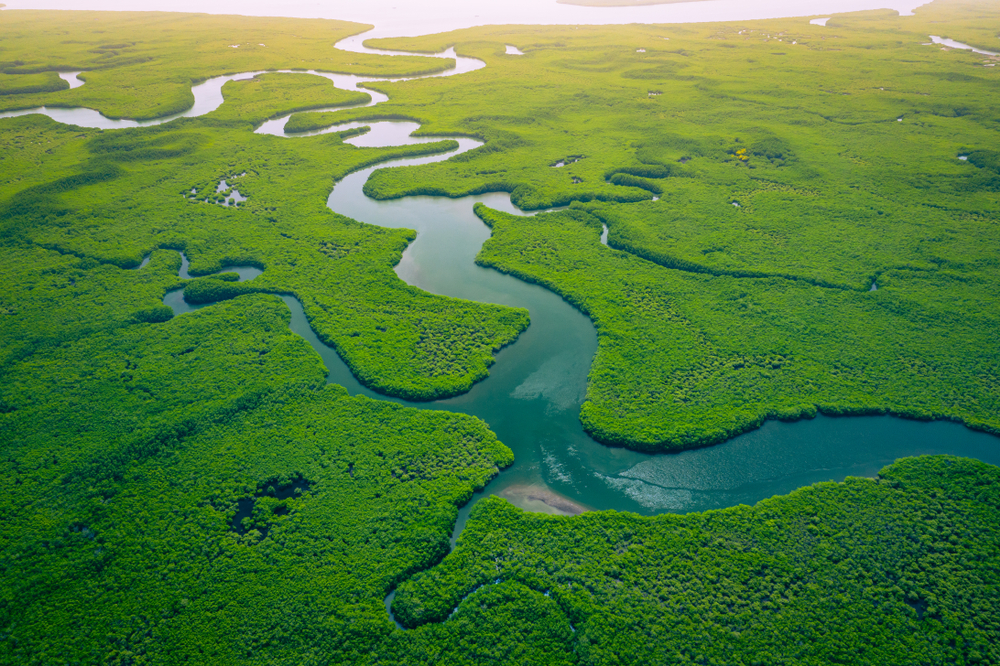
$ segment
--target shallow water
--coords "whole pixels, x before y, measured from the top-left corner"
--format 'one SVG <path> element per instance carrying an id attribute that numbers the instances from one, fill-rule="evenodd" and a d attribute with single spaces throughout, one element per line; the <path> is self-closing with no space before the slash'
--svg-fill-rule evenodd
<path id="1" fill-rule="evenodd" d="M 374 167 L 347 176 L 333 188 L 327 204 L 337 212 L 374 225 L 414 229 L 419 233 L 395 270 L 402 280 L 432 293 L 528 308 L 532 324 L 516 343 L 500 351 L 489 377 L 464 395 L 429 403 L 408 403 L 423 409 L 444 409 L 481 416 L 515 454 L 515 463 L 483 492 L 501 495 L 526 508 L 575 514 L 581 508 L 630 510 L 645 514 L 694 511 L 754 502 L 820 480 L 839 480 L 848 475 L 872 475 L 899 456 L 948 452 L 1000 464 L 998 439 L 951 423 L 920 423 L 885 417 L 823 418 L 791 424 L 775 422 L 719 446 L 671 455 L 651 455 L 601 446 L 583 432 L 578 417 L 598 339 L 590 320 L 550 291 L 474 264 L 474 257 L 491 232 L 472 212 L 473 202 L 521 215 L 504 192 L 457 199 L 421 196 L 380 203 L 367 198 L 361 189 Z M 291 330 L 303 336 L 324 359 L 331 381 L 345 386 L 351 393 L 386 399 L 359 385 L 339 356 L 316 339 L 296 298 L 283 296 L 291 311 Z M 358 146 L 383 146 L 435 141 L 443 137 L 411 137 L 416 123 L 382 121 L 367 124 L 373 131 L 348 140 Z M 221 89 L 226 81 L 250 78 L 259 71 L 215 78 L 194 87 L 195 105 L 183 114 L 144 123 L 153 124 L 209 112 L 222 103 Z M 84 124 L 80 119 L 96 112 L 85 109 L 49 109 L 45 113 L 65 123 Z M 377 168 L 425 164 L 449 158 L 452 153 L 389 162 Z M 163 301 L 180 314 L 201 308 L 184 303 L 181 290 L 174 290 Z M 472 71 L 484 65 L 476 59 L 456 58 L 456 68 L 436 76 Z M 348 90 L 365 83 L 359 77 L 319 74 Z M 258 268 L 242 266 L 221 269 L 239 273 L 242 281 L 261 274 Z M 257 130 L 282 136 L 285 118 Z M 475 139 L 457 138 L 460 153 L 481 145 Z M 340 43 L 367 52 L 359 36 Z M 342 131 L 365 123 L 347 123 L 323 131 Z M 189 278 L 187 258 L 182 254 L 181 278 Z M 461 510 L 457 535 L 473 503 Z M 593 243 L 607 242 L 606 233 L 594 233 Z M 374 94 L 369 106 L 387 98 Z M 455 57 L 448 50 L 430 57 Z"/>
<path id="2" fill-rule="evenodd" d="M 221 194 L 229 190 L 229 194 L 225 196 L 224 201 L 220 204 L 226 207 L 233 206 L 237 206 L 248 199 L 240 193 L 235 184 L 227 183 L 227 179 L 221 179 L 216 189 L 215 194 Z M 192 190 L 191 194 L 193 198 L 197 199 L 197 190 Z"/>
<path id="3" fill-rule="evenodd" d="M 933 44 L 937 44 L 956 49 L 969 50 L 978 54 L 994 56 L 1000 56 L 1000 53 L 978 49 L 969 45 L 949 39 L 931 35 L 930 38 Z"/>
<path id="4" fill-rule="evenodd" d="M 371 98 L 369 102 L 345 106 L 314 109 L 313 112 L 331 112 L 354 108 L 374 106 L 388 100 L 388 96 L 383 93 L 366 88 L 364 84 L 375 81 L 388 82 L 402 82 L 417 79 L 450 76 L 471 72 L 486 66 L 485 62 L 474 58 L 457 56 L 453 47 L 439 53 L 418 55 L 430 58 L 450 59 L 454 61 L 454 67 L 431 74 L 417 77 L 389 78 L 369 77 L 346 74 L 319 72 L 314 70 L 304 72 L 329 78 L 338 89 L 366 92 Z M 290 113 L 269 120 L 256 129 L 255 133 L 282 136 L 303 137 L 342 131 L 349 129 L 371 125 L 371 123 L 343 123 L 337 126 L 313 131 L 286 134 L 284 129 L 288 119 L 295 113 Z M 363 45 L 363 40 L 369 38 L 372 33 L 363 33 L 343 39 L 334 46 L 339 49 L 354 52 L 392 56 L 397 55 L 412 55 L 405 52 L 369 48 Z M 415 123 L 410 123 L 411 129 L 397 138 L 403 141 L 419 126 Z M 373 146 L 400 145 L 389 143 L 378 143 Z M 364 146 L 369 144 L 354 142 L 354 145 Z M 291 70 L 277 70 L 283 73 Z M 429 139 L 435 141 L 440 139 Z"/>
<path id="5" fill-rule="evenodd" d="M 59 72 L 58 76 L 67 82 L 72 90 L 84 85 L 86 82 L 78 78 L 79 74 L 84 73 L 81 71 L 75 71 L 71 72 Z"/>
<path id="6" fill-rule="evenodd" d="M 194 102 L 191 108 L 183 112 L 149 120 L 138 121 L 134 120 L 109 118 L 95 110 L 84 108 L 41 107 L 0 113 L 0 118 L 14 117 L 38 113 L 49 116 L 58 122 L 83 127 L 102 129 L 117 129 L 159 125 L 183 117 L 197 117 L 208 113 L 218 108 L 223 103 L 222 88 L 225 83 L 232 80 L 246 80 L 265 72 L 246 72 L 238 74 L 215 77 L 193 86 L 191 90 L 194 97 Z"/>
<path id="7" fill-rule="evenodd" d="M 212 304 L 189 304 L 183 298 L 183 287 L 166 292 L 162 302 L 171 308 L 176 316 L 195 311 Z M 252 280 L 262 274 L 262 270 L 255 266 L 225 266 L 213 274 L 236 273 L 239 277 L 238 281 L 242 282 Z M 182 279 L 187 280 L 193 278 L 189 273 L 190 262 L 184 252 L 179 252 L 181 259 L 181 265 L 177 275 Z M 151 257 L 146 255 L 137 270 L 142 270 L 149 264 Z"/>
<path id="8" fill-rule="evenodd" d="M 998 439 L 953 423 L 922 423 L 887 417 L 823 418 L 791 424 L 774 422 L 720 446 L 668 455 L 651 455 L 606 447 L 587 437 L 577 419 L 592 356 L 596 349 L 596 334 L 589 319 L 550 291 L 474 265 L 475 255 L 491 232 L 472 212 L 472 203 L 480 201 L 493 208 L 520 214 L 504 193 L 454 199 L 420 196 L 381 203 L 367 198 L 360 190 L 373 168 L 352 174 L 337 184 L 327 203 L 335 211 L 372 224 L 417 230 L 417 240 L 408 248 L 395 272 L 405 281 L 432 293 L 529 308 L 532 324 L 518 342 L 500 352 L 490 377 L 462 396 L 413 406 L 464 412 L 480 416 L 515 453 L 515 464 L 488 486 L 484 494 L 498 494 L 525 508 L 539 509 L 531 492 L 511 492 L 519 488 L 545 488 L 587 508 L 628 510 L 645 514 L 695 511 L 755 502 L 817 481 L 841 480 L 848 475 L 872 476 L 899 456 L 950 452 L 1000 464 Z M 346 385 L 351 392 L 380 397 L 360 386 L 338 358 L 328 360 L 332 381 Z M 436 156 L 394 163 L 426 163 L 443 159 Z M 463 520 L 472 503 L 462 510 Z"/>
<path id="9" fill-rule="evenodd" d="M 310 74 L 328 79 L 339 89 L 365 92 L 371 99 L 363 103 L 313 109 L 317 112 L 335 111 L 372 106 L 388 100 L 388 96 L 377 91 L 365 89 L 364 84 L 372 81 L 399 82 L 421 78 L 442 77 L 465 73 L 485 67 L 485 63 L 479 59 L 456 56 L 454 49 L 450 48 L 438 54 L 419 54 L 428 57 L 454 60 L 454 66 L 436 73 L 419 77 L 389 78 L 368 77 L 312 70 L 281 70 L 253 71 L 215 77 L 193 86 L 191 90 L 194 99 L 192 107 L 183 112 L 143 121 L 109 118 L 95 110 L 86 108 L 39 107 L 5 112 L 0 112 L 0 118 L 14 117 L 39 113 L 48 116 L 60 123 L 99 129 L 117 129 L 159 125 L 183 117 L 198 117 L 218 109 L 224 102 L 222 89 L 226 82 L 248 80 L 260 75 L 285 73 Z M 256 129 L 256 133 L 284 136 L 284 127 L 292 113 L 266 121 Z M 74 77 L 81 72 L 59 73 L 74 88 L 85 84 Z M 359 52 L 394 55 L 399 52 L 377 50 L 355 45 Z M 347 38 L 335 46 L 347 50 L 354 38 Z M 338 130 L 328 129 L 315 132 L 300 133 L 295 136 L 306 136 Z"/>

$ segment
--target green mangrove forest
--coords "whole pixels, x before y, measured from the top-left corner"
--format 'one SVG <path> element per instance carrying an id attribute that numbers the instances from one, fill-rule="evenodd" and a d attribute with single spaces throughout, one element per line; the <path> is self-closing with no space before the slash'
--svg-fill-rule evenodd
<path id="1" fill-rule="evenodd" d="M 498 298 L 483 302 L 430 293 L 400 277 L 418 232 L 350 218 L 328 207 L 331 192 L 351 173 L 376 166 L 362 192 L 376 201 L 505 193 L 521 215 L 479 201 L 473 212 L 490 233 L 474 261 L 481 267 L 557 295 L 592 322 L 597 342 L 580 402 L 567 401 L 588 436 L 624 455 L 673 456 L 711 450 L 770 421 L 872 415 L 955 422 L 986 437 L 1000 432 L 1000 55 L 1000 9 L 990 0 L 935 0 L 906 17 L 889 10 L 759 21 L 623 26 L 494 26 L 365 43 L 409 55 L 346 51 L 335 44 L 372 27 L 339 21 L 141 12 L 0 10 L 0 658 L 0 664 L 221 665 L 430 664 L 1000 665 L 1000 467 L 967 457 L 917 454 L 890 462 L 876 475 L 817 483 L 749 505 L 685 514 L 642 515 L 533 495 L 560 516 L 531 512 L 484 491 L 516 458 L 484 418 L 438 406 L 488 383 L 530 335 L 536 314 Z M 418 143 L 366 146 L 375 122 L 416 121 Z M 317 349 L 332 349 L 365 394 L 338 384 Z M 316 342 L 292 331 L 288 299 L 298 301 Z M 282 134 L 256 132 L 266 123 L 288 116 Z M 354 76 L 350 89 L 309 71 Z M 462 59 L 486 65 L 445 76 Z M 953 40 L 988 53 L 938 44 L 931 36 Z M 256 268 L 252 279 L 238 279 L 231 267 Z M 201 308 L 180 314 L 170 297 Z"/>
<path id="2" fill-rule="evenodd" d="M 376 172 L 364 189 L 373 198 L 506 190 L 522 209 L 573 206 L 572 212 L 525 221 L 503 218 L 478 261 L 555 290 L 593 318 L 600 340 L 582 416 L 586 429 L 600 441 L 649 450 L 667 450 L 716 443 L 772 418 L 794 419 L 816 414 L 892 413 L 920 419 L 948 418 L 994 433 L 1000 432 L 998 329 L 998 171 L 995 57 L 924 44 L 936 33 L 999 51 L 996 36 L 981 24 L 999 15 L 985 3 L 942 2 L 922 7 L 913 18 L 886 11 L 837 16 L 821 27 L 802 19 L 728 24 L 547 29 L 487 28 L 383 44 L 432 51 L 448 41 L 491 65 L 466 77 L 483 85 L 454 86 L 457 80 L 427 79 L 396 90 L 380 110 L 419 108 L 426 132 L 474 131 L 489 140 L 483 148 L 441 164 Z M 497 44 L 516 44 L 525 56 L 501 56 Z M 604 223 L 611 252 L 596 243 Z M 576 161 L 553 168 L 569 155 Z"/>

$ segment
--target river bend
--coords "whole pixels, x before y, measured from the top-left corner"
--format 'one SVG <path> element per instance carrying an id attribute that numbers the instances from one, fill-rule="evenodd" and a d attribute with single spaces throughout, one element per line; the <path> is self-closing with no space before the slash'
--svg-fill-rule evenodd
<path id="1" fill-rule="evenodd" d="M 334 350 L 323 344 L 311 329 L 297 298 L 281 296 L 291 311 L 291 330 L 305 338 L 324 360 L 331 382 L 345 386 L 351 394 L 398 402 L 422 409 L 444 409 L 480 416 L 515 453 L 515 462 L 481 493 L 501 495 L 526 510 L 573 514 L 585 509 L 619 509 L 641 513 L 684 512 L 747 504 L 821 480 L 840 480 L 849 475 L 870 476 L 900 456 L 949 452 L 1000 465 L 1000 450 L 994 437 L 948 422 L 921 423 L 889 417 L 822 418 L 794 423 L 773 422 L 718 446 L 675 454 L 650 455 L 600 445 L 583 433 L 578 416 L 598 338 L 590 320 L 551 291 L 475 265 L 474 257 L 491 232 L 472 212 L 474 202 L 521 215 L 503 192 L 455 199 L 421 196 L 379 203 L 363 195 L 363 185 L 374 169 L 432 163 L 479 146 L 477 140 L 456 136 L 460 148 L 449 153 L 393 161 L 352 173 L 336 184 L 327 202 L 331 210 L 369 224 L 416 229 L 418 236 L 405 252 L 395 272 L 408 283 L 435 294 L 528 308 L 532 324 L 516 343 L 500 351 L 489 377 L 464 395 L 428 403 L 412 403 L 382 396 L 360 385 Z M 42 108 L 4 114 L 0 117 L 40 112 L 62 123 L 106 129 L 160 124 L 178 118 L 204 115 L 223 104 L 221 90 L 226 81 L 248 79 L 263 72 L 249 72 L 212 78 L 192 88 L 194 106 L 183 113 L 149 121 L 113 120 L 89 109 Z M 344 123 L 316 132 L 293 135 L 299 141 L 316 134 L 369 125 L 371 132 L 347 140 L 357 146 L 393 146 L 439 140 L 446 137 L 412 137 L 416 122 L 381 121 Z M 363 34 L 341 41 L 337 47 L 360 52 L 454 58 L 456 67 L 430 76 L 450 76 L 486 66 L 481 61 L 457 56 L 453 49 L 434 55 L 378 51 L 363 46 Z M 329 79 L 340 89 L 368 91 L 371 107 L 389 98 L 365 87 L 366 82 L 406 80 L 311 72 Z M 187 304 L 178 290 L 169 292 L 163 301 L 179 314 L 202 307 Z M 287 115 L 265 122 L 255 131 L 283 137 Z M 241 280 L 254 278 L 260 270 L 250 267 L 225 267 L 240 274 Z M 455 534 L 462 528 L 474 501 L 462 508 Z M 187 279 L 187 258 L 182 256 L 181 277 Z M 595 234 L 594 243 L 607 241 Z"/>

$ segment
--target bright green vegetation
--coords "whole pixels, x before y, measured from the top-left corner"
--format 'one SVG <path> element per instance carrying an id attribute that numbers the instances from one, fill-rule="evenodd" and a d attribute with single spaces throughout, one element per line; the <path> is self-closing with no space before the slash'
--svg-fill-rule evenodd
<path id="1" fill-rule="evenodd" d="M 411 624 L 440 621 L 461 601 L 459 613 L 529 597 L 555 602 L 535 605 L 538 626 L 564 627 L 570 621 L 576 633 L 552 630 L 545 646 L 557 658 L 571 653 L 580 664 L 829 664 L 833 663 L 970 664 L 1000 663 L 1000 580 L 995 565 L 1000 539 L 1000 469 L 973 461 L 943 456 L 904 459 L 882 470 L 879 479 L 850 478 L 842 484 L 823 483 L 747 507 L 680 516 L 645 518 L 618 512 L 601 512 L 570 518 L 525 513 L 493 497 L 478 503 L 455 551 L 440 565 L 401 584 L 395 600 L 396 616 Z"/>
<path id="2" fill-rule="evenodd" d="M 334 120 L 330 114 L 326 113 L 312 112 L 314 113 L 307 112 L 303 113 L 297 113 L 289 118 L 284 128 L 286 133 L 291 133 L 306 132 L 324 129 L 342 121 L 339 119 Z M 366 119 L 372 120 L 395 119 L 397 118 L 370 117 Z M 409 118 L 400 118 L 400 119 L 409 120 Z"/>
<path id="3" fill-rule="evenodd" d="M 971 461 L 937 457 L 905 460 L 884 469 L 880 479 L 818 485 L 750 507 L 655 519 L 605 511 L 571 519 L 525 514 L 493 498 L 478 504 L 454 553 L 445 556 L 458 507 L 511 461 L 511 453 L 478 418 L 352 397 L 325 382 L 319 358 L 288 328 L 289 312 L 274 293 L 295 294 L 320 338 L 335 346 L 362 382 L 386 393 L 420 399 L 456 394 L 486 376 L 494 352 L 528 327 L 526 311 L 429 295 L 403 283 L 392 270 L 414 234 L 366 225 L 328 211 L 324 203 L 337 178 L 366 165 L 454 148 L 452 141 L 383 149 L 355 148 L 338 134 L 290 140 L 251 133 L 262 120 L 302 108 L 359 102 L 318 78 L 266 76 L 225 86 L 226 104 L 208 116 L 135 130 L 99 131 L 63 126 L 36 115 L 0 120 L 0 574 L 0 664 L 235 664 L 1000 663 L 997 570 L 1000 469 Z M 490 66 L 462 77 L 380 85 L 393 96 L 385 108 L 297 116 L 303 126 L 388 116 L 421 119 L 426 133 L 479 135 L 488 144 L 447 163 L 376 173 L 367 188 L 375 196 L 503 190 L 526 208 L 573 203 L 564 213 L 522 219 L 479 208 L 494 233 L 478 261 L 558 291 L 593 318 L 601 339 L 582 419 L 600 439 L 643 449 L 711 443 L 772 417 L 891 411 L 921 418 L 947 417 L 996 432 L 1000 385 L 996 339 L 998 153 L 994 72 L 975 55 L 920 46 L 930 32 L 988 47 L 999 21 L 975 5 L 955 5 L 947 16 L 934 4 L 909 20 L 878 13 L 839 18 L 823 29 L 798 20 L 727 26 L 484 29 L 405 42 L 430 52 L 453 43 Z M 113 116 L 151 117 L 187 108 L 191 82 L 228 72 L 299 67 L 403 76 L 446 63 L 335 52 L 333 42 L 363 27 L 335 22 L 197 15 L 1 12 L 3 90 L 55 86 L 55 70 L 87 69 L 85 87 L 0 95 L 3 109 L 85 104 Z M 165 293 L 180 286 L 178 249 L 191 259 L 190 300 L 220 303 L 177 318 L 161 303 Z M 264 274 L 245 284 L 207 275 L 233 263 L 256 265 Z M 249 198 L 237 208 L 210 204 L 221 179 Z M 417 629 L 395 631 L 382 600 L 394 588 L 398 617 Z M 502 57 L 504 43 L 517 44 L 527 56 Z M 610 227 L 610 249 L 598 243 L 602 222 Z"/>
<path id="4" fill-rule="evenodd" d="M 371 386 L 418 398 L 460 392 L 485 375 L 494 351 L 528 326 L 523 311 L 435 297 L 405 285 L 391 271 L 413 232 L 373 228 L 331 213 L 324 204 L 333 182 L 351 170 L 386 159 L 452 149 L 454 141 L 384 150 L 354 148 L 334 134 L 302 142 L 252 134 L 260 120 L 308 105 L 364 101 L 333 89 L 326 79 L 289 75 L 227 85 L 225 106 L 210 117 L 137 130 L 103 132 L 63 126 L 37 115 L 0 120 L 0 248 L 5 286 L 0 298 L 0 498 L 0 663 L 246 663 L 247 659 L 299 664 L 359 661 L 392 631 L 381 600 L 400 580 L 443 557 L 459 505 L 511 461 L 511 454 L 479 419 L 358 398 L 324 382 L 325 371 L 309 345 L 288 330 L 288 310 L 275 296 L 237 292 L 214 295 L 233 299 L 176 319 L 161 298 L 179 285 L 177 249 L 187 252 L 196 275 L 233 263 L 251 263 L 266 271 L 252 283 L 255 291 L 293 293 L 302 300 L 313 323 Z M 226 178 L 250 198 L 236 210 L 189 199 L 192 187 L 206 198 Z M 98 25 L 119 38 L 135 31 L 135 17 L 102 17 Z M 276 56 L 237 67 L 277 68 L 289 65 Z M 413 60 L 392 60 L 393 73 L 413 72 Z M 11 95 L 12 103 L 50 103 L 50 98 Z M 338 34 L 313 29 L 331 42 L 357 28 L 349 25 Z M 156 91 L 135 98 L 157 112 Z M 219 73 L 207 62 L 192 79 Z M 178 41 L 175 62 L 190 44 Z M 151 38 L 142 48 L 166 48 Z M 134 270 L 149 252 L 150 264 Z"/>
<path id="5" fill-rule="evenodd" d="M 49 72 L 32 74 L 14 75 L 0 74 L 0 96 L 34 93 L 54 92 L 69 89 L 69 84 L 58 76 L 57 72 Z"/>
<path id="6" fill-rule="evenodd" d="M 638 448 L 685 447 L 720 442 L 769 418 L 793 419 L 815 415 L 818 409 L 829 414 L 895 413 L 922 419 L 953 417 L 985 429 L 996 430 L 1000 398 L 995 381 L 996 361 L 995 332 L 1000 325 L 995 298 L 996 283 L 970 283 L 956 276 L 933 279 L 921 273 L 890 272 L 879 277 L 881 288 L 875 292 L 820 287 L 804 281 L 769 278 L 752 280 L 670 269 L 628 253 L 599 245 L 599 218 L 575 207 L 569 212 L 523 218 L 479 207 L 476 212 L 494 229 L 477 262 L 554 289 L 594 319 L 602 344 L 592 366 L 587 400 L 581 414 L 585 428 L 599 440 Z M 904 298 L 892 298 L 893 288 L 906 289 Z M 633 208 L 650 208 L 657 204 L 633 204 Z"/>
<path id="7" fill-rule="evenodd" d="M 102 132 L 62 126 L 38 115 L 0 121 L 0 250 L 6 287 L 0 297 L 0 472 L 4 489 L 0 506 L 0 663 L 245 663 L 247 657 L 293 663 L 354 661 L 391 631 L 381 600 L 398 581 L 444 556 L 458 507 L 512 458 L 479 419 L 348 397 L 342 389 L 325 386 L 323 367 L 305 342 L 288 330 L 288 310 L 275 296 L 249 294 L 177 319 L 160 300 L 178 282 L 179 248 L 191 258 L 193 273 L 206 274 L 227 263 L 252 263 L 265 269 L 253 290 L 297 294 L 318 329 L 371 385 L 417 398 L 462 391 L 487 373 L 492 350 L 512 340 L 527 324 L 526 312 L 430 296 L 404 284 L 391 271 L 413 232 L 372 228 L 329 212 L 324 201 L 335 180 L 353 169 L 386 159 L 453 148 L 453 142 L 383 150 L 354 148 L 335 134 L 303 142 L 254 135 L 251 128 L 266 118 L 307 106 L 364 102 L 317 77 L 285 74 L 226 85 L 226 104 L 210 117 L 137 130 Z M 189 55 L 193 43 L 148 39 L 139 48 L 159 51 L 161 60 L 141 71 L 159 76 L 170 62 L 190 67 L 183 83 L 227 70 Z M 131 103 L 90 70 L 87 85 L 96 96 L 161 113 L 162 89 L 147 91 L 126 64 L 110 62 L 100 75 L 130 81 L 140 93 Z M 207 197 L 226 178 L 250 198 L 236 210 L 189 200 L 191 188 Z M 290 22 L 328 45 L 357 26 Z M 117 38 L 140 31 L 135 16 L 89 17 Z M 357 57 L 377 72 L 412 73 L 414 61 Z M 277 55 L 234 64 L 234 69 L 277 68 L 294 64 Z M 148 18 L 153 30 L 167 22 L 182 28 L 205 18 Z M 11 94 L 10 105 L 48 103 L 54 99 Z M 20 14 L 4 13 L 5 48 L 15 41 L 9 24 Z M 275 36 L 273 26 L 251 21 L 258 33 Z M 53 23 L 71 24 L 82 15 L 55 15 Z M 191 291 L 207 283 L 236 286 L 218 279 L 192 282 Z M 149 252 L 149 266 L 132 271 Z M 18 74 L 27 83 L 42 75 Z"/>
<path id="8" fill-rule="evenodd" d="M 462 392 L 487 375 L 493 352 L 514 339 L 529 323 L 524 311 L 433 296 L 406 285 L 391 271 L 414 233 L 373 227 L 340 217 L 327 209 L 324 201 L 335 179 L 356 168 L 389 158 L 443 151 L 455 143 L 443 142 L 391 149 L 357 149 L 333 134 L 302 142 L 251 134 L 252 123 L 288 109 L 270 103 L 257 112 L 237 105 L 234 112 L 251 122 L 195 119 L 157 127 L 100 133 L 69 131 L 42 117 L 8 119 L 6 159 L 13 165 L 38 165 L 23 172 L 41 182 L 14 182 L 18 193 L 1 202 L 0 237 L 7 239 L 7 254 L 17 257 L 28 248 L 46 248 L 126 268 L 138 266 L 141 257 L 158 247 L 184 250 L 192 261 L 192 274 L 210 273 L 227 264 L 253 264 L 266 270 L 253 284 L 231 286 L 228 296 L 251 290 L 294 294 L 301 300 L 318 335 L 338 349 L 363 383 L 382 391 L 422 400 Z M 213 194 L 223 178 L 249 199 L 234 210 L 186 198 L 193 188 L 201 199 Z M 25 312 L 36 297 L 30 283 L 13 273 L 7 282 L 18 286 L 4 293 L 10 307 Z M 45 331 L 31 321 L 15 318 L 12 325 Z M 29 345 L 23 337 L 14 337 L 10 345 Z"/>
<path id="9" fill-rule="evenodd" d="M 263 74 L 249 80 L 227 82 L 223 88 L 225 103 L 207 117 L 216 119 L 233 120 L 237 119 L 258 123 L 281 114 L 313 108 L 350 105 L 367 103 L 371 99 L 368 94 L 361 92 L 349 92 L 335 88 L 332 82 L 324 78 L 308 74 L 283 74 Z"/>
<path id="10" fill-rule="evenodd" d="M 419 193 L 459 195 L 501 189 L 523 208 L 578 204 L 577 214 L 527 221 L 482 213 L 501 229 L 480 258 L 482 263 L 552 287 L 592 316 L 601 338 L 582 418 L 588 431 L 602 441 L 645 449 L 674 449 L 718 442 L 772 418 L 889 412 L 919 418 L 952 418 L 989 431 L 1000 432 L 1000 356 L 997 349 L 1000 227 L 996 68 L 983 68 L 984 56 L 923 45 L 929 34 L 945 34 L 996 49 L 977 28 L 1000 25 L 995 6 L 983 3 L 950 3 L 922 8 L 914 18 L 880 11 L 835 17 L 825 28 L 797 19 L 731 24 L 605 28 L 480 28 L 444 36 L 378 42 L 380 46 L 436 50 L 447 42 L 489 65 L 459 80 L 429 79 L 384 88 L 392 97 L 378 112 L 415 115 L 428 133 L 469 132 L 489 140 L 485 147 L 441 164 L 375 172 L 365 192 L 380 199 Z M 597 244 L 601 221 L 609 226 L 610 251 Z M 503 56 L 504 43 L 516 44 L 526 56 Z M 552 166 L 570 155 L 581 158 L 558 169 Z"/>
<path id="11" fill-rule="evenodd" d="M 406 57 L 389 58 L 337 51 L 335 42 L 371 27 L 340 21 L 275 18 L 264 19 L 179 13 L 119 12 L 111 23 L 106 13 L 5 10 L 0 17 L 4 45 L 0 55 L 0 111 L 44 106 L 83 107 L 95 108 L 108 117 L 147 119 L 184 111 L 192 105 L 191 85 L 217 75 L 272 69 L 307 69 L 379 76 L 406 76 L 443 70 L 451 64 L 446 60 Z M 84 70 L 85 85 L 72 90 L 53 71 Z M 27 89 L 39 94 L 8 95 L 7 90 Z"/>
<path id="12" fill-rule="evenodd" d="M 14 664 L 85 663 L 245 663 L 247 656 L 285 663 L 343 663 L 337 655 L 358 655 L 389 630 L 381 598 L 402 578 L 446 554 L 457 507 L 510 460 L 510 454 L 478 419 L 441 412 L 420 411 L 364 398 L 350 398 L 337 386 L 325 387 L 323 367 L 305 342 L 288 331 L 288 309 L 274 296 L 250 296 L 156 325 L 132 323 L 41 351 L 9 367 L 3 381 L 4 487 L 0 508 L 0 556 L 4 573 L 0 604 L 0 662 Z M 242 536 L 232 525 L 238 506 L 258 495 L 247 530 Z M 281 501 L 273 489 L 302 478 L 307 490 Z M 108 296 L 128 301 L 130 284 L 122 280 Z M 159 258 L 146 269 L 164 276 L 173 266 Z"/>

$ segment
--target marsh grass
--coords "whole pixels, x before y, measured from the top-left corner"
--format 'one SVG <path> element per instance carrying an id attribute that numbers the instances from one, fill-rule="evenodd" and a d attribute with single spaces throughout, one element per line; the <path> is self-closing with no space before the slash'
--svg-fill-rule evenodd
<path id="1" fill-rule="evenodd" d="M 227 664 L 997 663 L 997 468 L 947 457 L 901 460 L 874 479 L 821 484 L 750 507 L 657 519 L 600 511 L 574 518 L 533 516 L 492 498 L 477 505 L 454 553 L 447 554 L 458 508 L 513 458 L 478 418 L 357 397 L 329 385 L 317 354 L 288 329 L 289 311 L 274 294 L 295 294 L 321 340 L 335 347 L 362 382 L 382 392 L 420 400 L 457 394 L 486 376 L 495 352 L 529 325 L 523 310 L 433 296 L 404 284 L 393 271 L 414 232 L 374 227 L 330 212 L 324 204 L 337 178 L 386 160 L 455 149 L 452 141 L 393 148 L 355 148 L 340 133 L 295 140 L 252 134 L 259 121 L 298 108 L 353 100 L 317 77 L 270 75 L 224 87 L 225 104 L 213 115 L 137 130 L 91 131 L 32 116 L 0 120 L 0 575 L 0 663 Z M 294 116 L 299 128 L 386 116 L 418 120 L 426 134 L 477 136 L 486 145 L 440 164 L 376 171 L 365 187 L 375 197 L 505 191 L 525 209 L 572 204 L 566 212 L 523 218 L 477 208 L 494 230 L 477 261 L 558 292 L 591 317 L 601 336 L 581 417 L 591 433 L 609 443 L 656 450 L 711 444 L 772 418 L 890 412 L 917 418 L 948 418 L 996 432 L 1000 395 L 997 343 L 997 74 L 971 54 L 921 46 L 932 32 L 994 50 L 1000 19 L 989 3 L 935 2 L 902 19 L 886 11 L 834 16 L 824 28 L 802 19 L 682 26 L 488 28 L 380 44 L 435 53 L 450 45 L 489 64 L 462 77 L 378 84 L 392 99 L 380 108 Z M 340 53 L 331 45 L 363 27 L 339 22 L 159 14 L 3 11 L 1 86 L 0 107 L 90 106 L 110 115 L 149 118 L 188 108 L 191 83 L 229 72 L 300 68 L 402 76 L 448 62 Z M 215 304 L 177 318 L 161 299 L 180 286 L 178 249 L 191 259 L 190 298 Z M 245 201 L 235 208 L 191 201 L 236 175 Z M 206 277 L 227 265 L 255 265 L 264 272 L 247 284 Z M 45 92 L 57 70 L 86 70 L 86 86 Z M 395 631 L 382 601 L 395 588 L 397 616 L 416 629 Z M 504 57 L 508 42 L 526 55 Z"/>

